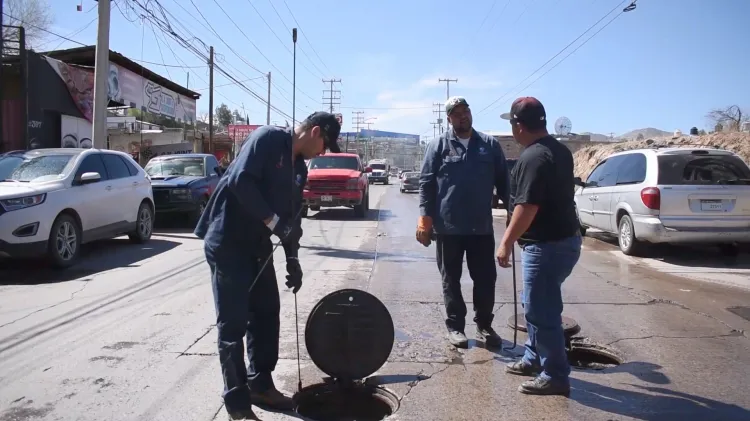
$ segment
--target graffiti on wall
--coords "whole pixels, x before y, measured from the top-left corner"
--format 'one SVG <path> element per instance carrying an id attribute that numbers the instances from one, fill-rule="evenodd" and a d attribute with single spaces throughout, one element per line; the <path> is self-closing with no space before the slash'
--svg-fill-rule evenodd
<path id="1" fill-rule="evenodd" d="M 90 148 L 94 145 L 91 139 L 92 131 L 92 126 L 90 122 L 84 119 L 65 115 L 61 115 L 61 148 Z"/>

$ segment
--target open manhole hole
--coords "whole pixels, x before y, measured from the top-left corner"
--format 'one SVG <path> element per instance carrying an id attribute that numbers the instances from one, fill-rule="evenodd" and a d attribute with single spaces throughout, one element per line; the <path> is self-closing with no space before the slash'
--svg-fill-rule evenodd
<path id="1" fill-rule="evenodd" d="M 591 370 L 602 370 L 620 365 L 623 361 L 622 357 L 612 348 L 594 343 L 585 338 L 572 338 L 567 353 L 569 364 L 573 367 L 580 369 Z"/>
<path id="2" fill-rule="evenodd" d="M 562 316 L 562 325 L 564 333 L 566 338 L 570 338 L 577 334 L 581 332 L 581 328 L 575 320 L 569 317 Z M 515 316 L 510 316 L 507 321 L 507 326 L 518 331 L 527 332 L 525 317 L 524 313 L 519 313 Z M 516 322 L 516 316 L 517 318 L 517 325 Z"/>
<path id="3" fill-rule="evenodd" d="M 297 413 L 312 420 L 325 421 L 379 421 L 395 413 L 399 407 L 398 397 L 385 388 L 367 384 L 365 379 L 381 368 L 391 353 L 395 338 L 395 331 L 392 318 L 384 304 L 372 295 L 364 291 L 353 289 L 332 292 L 317 303 L 308 317 L 305 329 L 305 341 L 308 352 L 315 365 L 333 380 L 305 387 L 294 396 Z"/>

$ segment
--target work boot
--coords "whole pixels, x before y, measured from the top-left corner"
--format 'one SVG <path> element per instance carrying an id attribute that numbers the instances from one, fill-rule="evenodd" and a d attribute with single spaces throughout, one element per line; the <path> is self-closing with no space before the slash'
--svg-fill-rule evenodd
<path id="1" fill-rule="evenodd" d="M 502 346 L 502 341 L 501 337 L 497 334 L 491 326 L 485 327 L 481 327 L 477 326 L 477 339 L 485 342 L 486 346 L 489 347 L 498 348 Z"/>
<path id="2" fill-rule="evenodd" d="M 507 364 L 505 369 L 506 373 L 523 376 L 528 376 L 535 377 L 541 373 L 541 367 L 528 363 L 521 359 L 521 360 Z"/>
<path id="3" fill-rule="evenodd" d="M 285 411 L 293 410 L 295 406 L 293 400 L 283 394 L 274 387 L 271 388 L 261 393 L 251 391 L 251 400 L 254 405 L 271 408 L 276 410 Z"/>
<path id="4" fill-rule="evenodd" d="M 237 410 L 231 410 L 227 409 L 229 420 L 260 420 L 250 407 L 249 409 Z"/>
<path id="5" fill-rule="evenodd" d="M 540 375 L 533 379 L 526 381 L 519 386 L 518 391 L 525 394 L 538 395 L 559 395 L 569 397 L 570 393 L 570 385 L 568 381 L 558 380 L 554 380 L 546 376 Z"/>
<path id="6" fill-rule="evenodd" d="M 468 340 L 464 333 L 456 330 L 449 331 L 447 336 L 450 343 L 454 346 L 458 348 L 468 348 Z"/>

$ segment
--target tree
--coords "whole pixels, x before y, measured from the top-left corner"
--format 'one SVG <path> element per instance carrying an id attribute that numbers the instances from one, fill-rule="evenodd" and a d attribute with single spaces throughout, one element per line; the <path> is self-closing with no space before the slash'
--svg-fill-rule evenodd
<path id="1" fill-rule="evenodd" d="M 46 0 L 5 0 L 2 20 L 4 25 L 17 26 L 24 26 L 27 48 L 32 48 L 41 43 L 48 35 L 44 30 L 50 30 L 54 22 L 52 13 L 52 9 Z M 3 40 L 12 44 L 12 47 L 16 47 L 16 43 L 20 42 L 18 29 L 14 28 L 3 27 L 2 32 Z"/>
<path id="2" fill-rule="evenodd" d="M 743 123 L 750 120 L 749 116 L 737 105 L 732 105 L 725 108 L 718 108 L 711 111 L 706 116 L 712 124 L 713 123 L 717 128 L 715 131 L 738 131 L 741 129 Z M 717 127 L 721 126 L 721 130 Z"/>
<path id="3" fill-rule="evenodd" d="M 233 112 L 234 123 L 237 124 L 242 124 L 244 121 L 244 119 L 238 110 L 235 109 Z"/>
<path id="4" fill-rule="evenodd" d="M 219 125 L 226 126 L 233 123 L 232 122 L 233 117 L 232 113 L 226 104 L 222 103 L 219 107 L 216 108 L 215 113 L 215 117 L 218 121 Z"/>

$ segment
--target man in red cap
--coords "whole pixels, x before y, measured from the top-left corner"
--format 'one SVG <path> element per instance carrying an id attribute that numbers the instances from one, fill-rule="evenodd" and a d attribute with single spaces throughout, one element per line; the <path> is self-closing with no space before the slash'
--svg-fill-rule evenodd
<path id="1" fill-rule="evenodd" d="M 524 383 L 518 388 L 521 393 L 541 395 L 569 395 L 570 389 L 569 377 L 570 369 L 567 359 L 562 322 L 563 304 L 561 290 L 562 283 L 570 275 L 580 256 L 582 242 L 574 202 L 573 159 L 571 151 L 548 133 L 546 127 L 547 119 L 544 107 L 536 98 L 524 97 L 514 101 L 509 112 L 500 117 L 510 121 L 514 138 L 524 148 L 511 173 L 509 223 L 497 252 L 497 259 L 500 267 L 511 267 L 509 260 L 514 243 L 518 242 L 522 250 L 522 258 L 524 287 L 522 299 L 528 334 L 525 353 L 521 360 L 507 365 L 506 372 L 518 375 L 537 377 Z"/>

